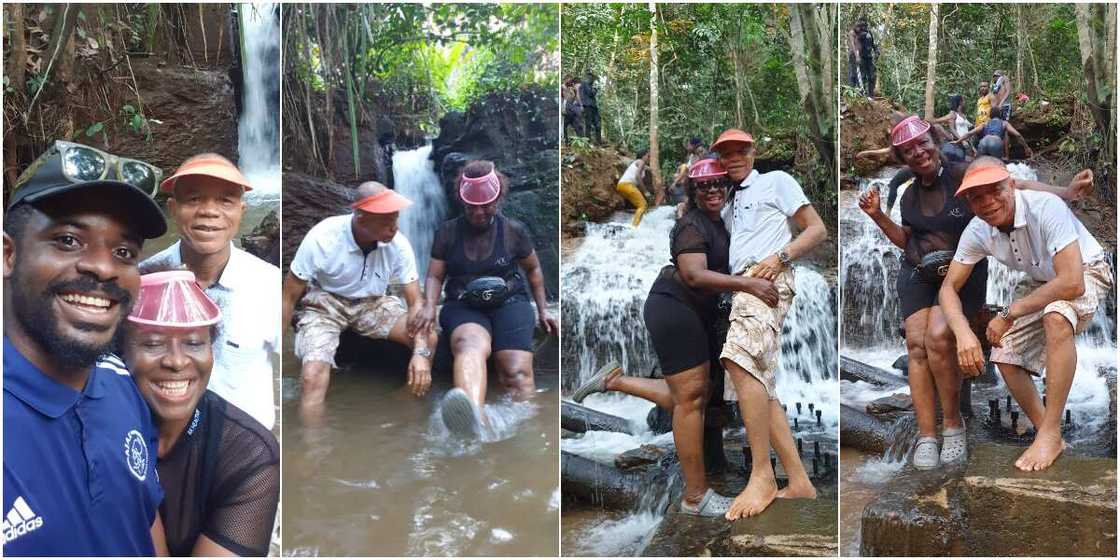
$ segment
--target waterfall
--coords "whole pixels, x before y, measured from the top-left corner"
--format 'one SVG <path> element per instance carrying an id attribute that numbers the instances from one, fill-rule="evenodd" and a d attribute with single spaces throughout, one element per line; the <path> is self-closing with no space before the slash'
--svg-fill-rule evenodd
<path id="1" fill-rule="evenodd" d="M 394 152 L 392 163 L 395 190 L 412 200 L 414 204 L 400 213 L 400 229 L 409 241 L 416 255 L 422 290 L 432 244 L 436 230 L 446 218 L 448 210 L 447 197 L 434 170 L 430 157 L 433 146 L 429 144 L 413 150 Z"/>
<path id="2" fill-rule="evenodd" d="M 899 268 L 898 257 L 901 253 L 856 205 L 857 192 L 842 192 L 839 213 L 843 244 L 839 275 L 842 292 L 841 310 L 843 339 L 841 343 L 845 353 L 870 364 L 890 370 L 894 359 L 905 353 L 904 341 L 899 335 L 900 318 L 895 280 Z M 1078 368 L 1067 404 L 1082 434 L 1090 433 L 1107 422 L 1109 399 L 1105 379 L 1097 373 L 1099 367 L 1115 366 L 1115 320 L 1107 313 L 1106 298 L 1102 300 L 1090 326 L 1077 337 Z M 990 257 L 986 302 L 1006 306 L 1011 300 L 1019 283 L 1028 277 L 1024 274 L 1007 268 Z M 897 169 L 887 168 L 880 175 L 861 180 L 860 193 L 871 187 L 879 187 L 885 204 L 888 184 Z M 841 383 L 844 403 L 862 407 L 867 401 L 855 396 L 867 390 L 854 384 Z M 1008 171 L 1017 179 L 1037 179 L 1036 171 L 1023 163 L 1008 164 Z M 900 224 L 899 202 L 905 189 L 898 193 L 891 217 Z"/>
<path id="3" fill-rule="evenodd" d="M 255 3 L 251 4 L 239 4 L 240 24 L 242 39 L 241 63 L 243 79 L 243 103 L 238 128 L 239 167 L 254 187 L 249 196 L 272 198 L 279 197 L 281 184 L 279 136 L 280 26 L 277 20 L 277 10 L 273 3 Z"/>

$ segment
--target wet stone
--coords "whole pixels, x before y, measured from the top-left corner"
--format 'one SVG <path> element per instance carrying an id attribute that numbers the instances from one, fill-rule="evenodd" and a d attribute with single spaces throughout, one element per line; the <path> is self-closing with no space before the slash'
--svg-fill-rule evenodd
<path id="1" fill-rule="evenodd" d="M 867 404 L 866 409 L 868 413 L 873 415 L 903 412 L 911 412 L 913 409 L 913 403 L 910 395 L 903 393 L 899 393 L 877 399 Z"/>
<path id="2" fill-rule="evenodd" d="M 619 454 L 614 460 L 615 466 L 621 470 L 625 471 L 658 463 L 670 453 L 668 451 L 653 445 L 646 444 L 634 449 Z"/>

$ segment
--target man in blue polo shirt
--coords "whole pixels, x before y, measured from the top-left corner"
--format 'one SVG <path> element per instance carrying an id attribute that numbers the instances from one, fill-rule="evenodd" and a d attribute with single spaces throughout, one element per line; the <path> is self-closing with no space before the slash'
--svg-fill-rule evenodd
<path id="1" fill-rule="evenodd" d="M 141 162 L 116 157 L 85 146 L 59 141 L 30 166 L 18 182 L 4 220 L 4 339 L 3 380 L 4 480 L 0 530 L 4 556 L 148 556 L 167 552 L 157 508 L 164 497 L 156 475 L 157 438 L 150 414 L 122 362 L 110 353 L 140 286 L 138 263 L 143 240 L 161 236 L 167 229 L 161 212 L 149 195 L 159 178 L 159 170 Z"/>

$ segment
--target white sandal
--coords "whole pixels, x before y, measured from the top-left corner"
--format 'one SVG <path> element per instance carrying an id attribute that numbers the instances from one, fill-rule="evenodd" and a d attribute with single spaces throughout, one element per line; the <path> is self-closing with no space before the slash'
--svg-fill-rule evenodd
<path id="1" fill-rule="evenodd" d="M 920 470 L 929 470 L 939 467 L 939 458 L 938 441 L 936 437 L 932 436 L 926 436 L 918 439 L 914 449 L 913 460 L 914 467 Z"/>
<path id="2" fill-rule="evenodd" d="M 940 457 L 941 464 L 946 464 L 958 461 L 963 461 L 967 459 L 967 445 L 966 430 L 962 420 L 962 426 L 958 428 L 945 429 L 942 433 L 943 441 Z"/>

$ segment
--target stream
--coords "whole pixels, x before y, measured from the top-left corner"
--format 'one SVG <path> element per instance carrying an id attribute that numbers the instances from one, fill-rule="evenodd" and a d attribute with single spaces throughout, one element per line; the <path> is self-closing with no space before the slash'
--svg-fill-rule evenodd
<path id="1" fill-rule="evenodd" d="M 844 240 L 839 276 L 841 285 L 854 287 L 842 292 L 842 331 L 841 354 L 900 375 L 901 371 L 892 368 L 895 360 L 906 353 L 903 339 L 898 336 L 898 305 L 895 287 L 899 251 L 857 206 L 859 192 L 876 185 L 881 187 L 885 205 L 887 184 L 898 169 L 885 168 L 877 176 L 861 179 L 858 191 L 840 191 L 839 204 L 840 230 Z M 1077 337 L 1078 368 L 1067 404 L 1075 427 L 1065 434 L 1075 453 L 1100 454 L 1099 435 L 1109 418 L 1109 393 L 1106 381 L 1098 369 L 1115 366 L 1115 318 L 1109 316 L 1103 301 L 1088 329 Z M 865 506 L 910 467 L 908 462 L 916 431 L 911 427 L 896 430 L 887 452 L 879 456 L 845 448 L 841 450 L 841 494 L 840 547 L 842 555 L 860 555 L 861 514 Z M 1005 305 L 1009 303 L 1018 282 L 1025 278 L 1024 274 L 1012 271 L 990 258 L 987 292 L 987 303 Z M 863 410 L 870 401 L 898 393 L 908 394 L 910 388 L 882 389 L 868 383 L 843 380 L 839 382 L 841 404 Z M 973 406 L 976 416 L 970 421 L 977 425 L 988 418 L 988 399 L 1008 394 L 1001 378 L 996 373 L 994 387 L 973 383 Z M 1041 175 L 1048 181 L 1049 170 L 1037 170 L 1019 162 L 1007 166 L 1015 178 L 1034 179 Z M 890 214 L 896 223 L 901 222 L 897 201 Z M 1040 379 L 1035 382 L 1041 391 Z M 1021 442 L 1025 449 L 1028 439 Z"/>
<path id="2" fill-rule="evenodd" d="M 431 393 L 419 400 L 406 391 L 404 371 L 369 361 L 342 364 L 332 374 L 325 419 L 319 427 L 306 424 L 299 413 L 299 361 L 291 354 L 290 336 L 286 339 L 283 376 L 284 446 L 284 556 L 556 556 L 559 550 L 556 522 L 560 504 L 558 452 L 559 369 L 554 352 L 538 352 L 535 362 L 537 395 L 527 402 L 514 402 L 502 394 L 492 376 L 486 407 L 492 423 L 480 442 L 465 443 L 451 436 L 441 421 L 438 400 L 452 387 L 450 371 L 434 371 Z M 446 216 L 447 200 L 429 159 L 431 145 L 394 154 L 394 177 L 396 188 L 416 203 L 401 213 L 401 229 L 414 247 L 422 271 L 427 261 L 434 231 Z"/>
<path id="3" fill-rule="evenodd" d="M 608 360 L 617 360 L 628 374 L 650 376 L 656 367 L 656 357 L 643 322 L 642 309 L 649 290 L 658 273 L 669 260 L 669 234 L 675 222 L 673 207 L 661 206 L 647 212 L 639 229 L 628 227 L 632 215 L 622 211 L 604 223 L 588 223 L 584 240 L 564 262 L 562 284 L 562 353 L 565 366 L 564 391 L 569 394 Z M 838 409 L 833 373 L 836 369 L 836 329 L 833 290 L 821 274 L 809 267 L 796 266 L 796 299 L 785 321 L 777 393 L 793 414 L 794 403 L 814 403 L 823 413 L 820 428 L 804 421 L 795 438 L 807 433 L 824 434 L 829 441 L 836 441 Z M 565 507 L 562 517 L 562 539 L 565 555 L 607 556 L 640 555 L 663 518 L 668 502 L 668 488 L 650 486 L 627 512 L 599 510 L 589 506 Z M 561 441 L 561 449 L 610 466 L 617 455 L 645 444 L 672 447 L 672 433 L 656 435 L 647 427 L 646 416 L 654 406 L 647 401 L 615 392 L 588 396 L 584 406 L 627 419 L 634 435 L 595 431 Z M 725 438 L 743 436 L 742 424 L 725 429 Z"/>

